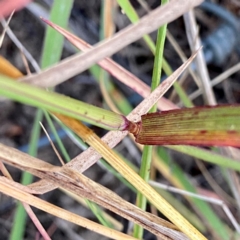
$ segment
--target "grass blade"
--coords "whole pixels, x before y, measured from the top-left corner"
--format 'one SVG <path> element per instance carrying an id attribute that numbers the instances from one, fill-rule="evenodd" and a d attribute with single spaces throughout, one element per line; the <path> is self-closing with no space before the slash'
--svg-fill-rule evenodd
<path id="1" fill-rule="evenodd" d="M 141 144 L 158 145 L 196 145 L 209 146 L 213 145 L 224 146 L 231 146 L 240 147 L 240 105 L 225 105 L 227 106 L 204 107 L 185 109 L 168 111 L 157 113 L 147 114 L 142 116 L 142 121 L 140 124 L 140 130 L 136 137 L 136 141 Z"/>
<path id="2" fill-rule="evenodd" d="M 51 65 L 59 61 L 62 52 L 63 44 L 63 36 L 49 28 L 47 31 L 44 41 L 44 47 L 42 52 L 43 54 L 41 63 L 42 67 L 46 67 Z M 67 25 L 70 13 L 71 7 L 72 9 L 73 0 L 68 1 L 62 0 L 54 1 L 51 11 L 51 20 L 56 21 L 59 25 L 63 26 Z M 21 204 L 18 205 L 14 219 L 14 224 L 11 230 L 11 239 L 22 239 L 26 226 L 26 212 Z M 34 125 L 32 129 L 31 134 L 29 154 L 36 157 L 37 151 L 37 142 L 39 138 L 40 130 L 39 121 L 41 121 L 43 113 L 41 109 L 38 109 L 35 118 Z M 7 75 L 14 78 L 20 77 L 21 73 L 15 68 L 5 61 L 8 70 Z M 21 183 L 25 185 L 32 183 L 33 176 L 27 172 L 24 172 L 22 178 Z"/>
<path id="3" fill-rule="evenodd" d="M 155 160 L 154 165 L 161 173 L 165 178 L 169 180 L 172 184 L 178 188 L 186 190 L 193 193 L 198 193 L 196 188 L 189 177 L 183 172 L 179 165 L 170 160 L 163 156 L 160 158 L 155 152 Z M 204 219 L 203 224 L 214 231 L 219 238 L 220 239 L 227 240 L 229 235 L 227 228 L 212 209 L 210 205 L 206 202 L 200 199 L 194 198 L 190 198 L 185 196 L 185 199 L 195 208 L 196 208 L 198 213 L 201 213 L 202 219 Z M 194 148 L 189 146 L 185 146 L 183 147 Z M 198 151 L 198 157 L 200 154 Z M 179 146 L 173 146 L 176 147 L 181 147 Z"/>
<path id="4" fill-rule="evenodd" d="M 14 223 L 12 228 L 11 231 L 10 239 L 12 240 L 19 239 L 23 239 L 23 237 L 26 227 L 27 213 L 25 208 L 24 210 L 24 207 L 21 202 L 18 202 L 14 218 Z M 31 133 L 30 146 L 29 153 L 32 157 L 37 155 L 37 142 L 39 138 L 40 132 L 40 130 L 38 126 L 42 118 L 42 111 L 38 110 L 36 114 L 35 119 Z M 26 185 L 32 183 L 33 177 L 33 175 L 27 172 L 23 172 L 21 180 L 21 184 Z"/>
<path id="5" fill-rule="evenodd" d="M 153 73 L 152 79 L 151 88 L 152 91 L 157 88 L 160 82 L 163 62 L 163 58 L 164 44 L 165 42 L 167 25 L 166 24 L 159 28 L 157 38 L 155 56 L 154 60 Z M 142 161 L 140 169 L 140 176 L 147 182 L 149 181 L 150 175 L 150 171 L 152 159 L 152 153 L 153 147 L 151 146 L 144 146 L 143 150 Z M 138 192 L 137 196 L 136 203 L 141 209 L 146 210 L 147 202 L 147 200 L 145 196 L 139 192 Z M 143 235 L 143 228 L 138 225 L 134 225 L 134 237 L 139 238 L 137 239 L 142 239 Z M 150 112 L 156 112 L 157 108 L 156 104 L 151 108 Z M 162 5 L 167 3 L 169 1 L 167 0 L 162 0 Z"/>
<path id="6" fill-rule="evenodd" d="M 172 0 L 167 4 L 162 7 L 156 9 L 133 25 L 129 26 L 115 34 L 111 39 L 103 41 L 94 48 L 90 50 L 85 53 L 77 54 L 66 59 L 62 61 L 58 64 L 44 71 L 37 75 L 34 75 L 21 79 L 32 84 L 42 84 L 40 85 L 46 87 L 54 86 L 82 72 L 87 69 L 94 64 L 104 58 L 114 54 L 114 53 L 140 38 L 145 34 L 147 34 L 155 30 L 160 26 L 167 23 L 172 21 L 186 12 L 190 9 L 200 4 L 203 0 L 187 0 L 182 1 L 176 0 Z"/>
<path id="7" fill-rule="evenodd" d="M 47 27 L 46 33 L 44 41 L 44 46 L 43 53 L 41 61 L 41 67 L 44 68 L 49 67 L 54 64 L 58 62 L 61 58 L 64 40 L 64 37 L 60 34 L 55 31 L 51 28 Z M 55 22 L 60 26 L 64 28 L 67 27 L 70 14 L 73 4 L 73 0 L 66 1 L 64 0 L 58 0 L 53 2 L 53 5 L 51 10 L 50 19 Z"/>
<path id="8" fill-rule="evenodd" d="M 149 201 L 160 211 L 166 216 L 184 233 L 192 239 L 206 240 L 206 238 L 197 230 L 184 218 L 166 201 L 147 183 L 118 156 L 107 144 L 101 141 L 101 139 L 84 125 L 79 122 L 77 124 L 73 124 L 72 118 L 64 117 L 64 123 L 75 132 L 87 143 L 91 146 L 95 148 L 104 158 L 107 162 L 129 181 L 139 191 L 148 198 Z"/>
<path id="9" fill-rule="evenodd" d="M 237 171 L 240 172 L 240 163 L 228 157 L 226 157 L 208 150 L 199 148 L 197 147 L 180 145 L 176 146 L 171 145 L 167 145 L 168 148 L 184 153 L 190 156 L 192 156 L 210 163 L 218 165 L 224 167 L 232 169 Z"/>
<path id="10" fill-rule="evenodd" d="M 125 239 L 134 240 L 134 238 L 113 229 L 110 229 L 106 227 L 89 220 L 74 213 L 72 213 L 62 208 L 56 206 L 50 203 L 30 194 L 24 191 L 20 188 L 17 188 L 12 185 L 12 183 L 8 184 L 6 182 L 0 181 L 0 191 L 5 194 L 21 201 L 23 201 L 41 210 L 60 218 L 90 230 L 105 236 L 109 238 L 110 239 Z M 14 239 L 19 239 L 19 237 L 18 237 Z"/>
<path id="11" fill-rule="evenodd" d="M 0 94 L 1 94 L 15 100 L 26 104 L 45 109 L 49 111 L 56 112 L 84 121 L 88 122 L 95 125 L 106 129 L 125 130 L 127 121 L 127 119 L 123 116 L 107 110 L 100 108 L 94 106 L 71 98 L 63 95 L 52 92 L 48 92 L 44 90 L 27 84 L 14 81 L 4 76 L 0 76 Z"/>

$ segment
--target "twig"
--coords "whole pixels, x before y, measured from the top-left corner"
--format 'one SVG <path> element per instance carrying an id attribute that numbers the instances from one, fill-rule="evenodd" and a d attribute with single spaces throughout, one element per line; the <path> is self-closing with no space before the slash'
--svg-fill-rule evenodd
<path id="1" fill-rule="evenodd" d="M 212 87 L 213 87 L 220 83 L 235 73 L 239 71 L 240 71 L 240 63 L 237 63 L 237 64 L 225 71 L 224 72 L 213 79 L 212 80 L 210 83 Z M 202 89 L 199 89 L 197 90 L 191 94 L 189 96 L 190 99 L 193 100 L 202 94 Z"/>
<path id="2" fill-rule="evenodd" d="M 202 85 L 205 97 L 205 101 L 210 105 L 216 105 L 216 102 L 215 97 L 210 84 L 210 79 L 207 68 L 206 63 L 204 59 L 203 50 L 201 50 L 195 61 L 196 61 L 197 70 L 200 78 L 202 82 Z M 198 31 L 196 22 L 193 10 L 188 11 L 190 12 L 184 14 L 185 25 L 186 27 L 186 31 L 188 39 L 192 52 L 197 51 L 195 50 L 201 48 L 201 43 L 200 39 L 198 35 Z"/>
<path id="3" fill-rule="evenodd" d="M 34 67 L 35 71 L 40 72 L 41 70 L 36 61 L 29 52 L 22 44 L 17 38 L 10 28 L 8 27 L 7 26 L 6 31 L 8 35 L 15 44 L 23 53 L 32 65 Z M 4 19 L 1 19 L 1 23 L 4 28 L 5 28 L 7 23 L 6 22 Z"/>
<path id="4" fill-rule="evenodd" d="M 5 36 L 7 30 L 9 26 L 9 24 L 11 20 L 14 13 L 14 12 L 13 10 L 9 18 L 8 19 L 8 20 L 5 25 L 2 33 L 0 37 L 0 49 L 2 47 L 2 43 Z"/>

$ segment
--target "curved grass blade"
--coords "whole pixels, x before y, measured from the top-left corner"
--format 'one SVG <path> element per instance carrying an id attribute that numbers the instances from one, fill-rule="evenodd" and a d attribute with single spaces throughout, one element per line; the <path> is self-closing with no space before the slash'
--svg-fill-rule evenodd
<path id="1" fill-rule="evenodd" d="M 139 131 L 136 134 L 136 142 L 149 145 L 182 145 L 223 146 L 229 146 L 240 147 L 240 105 L 224 105 L 226 106 L 201 107 L 168 111 L 157 113 L 147 114 L 142 116 L 142 121 L 138 123 L 139 127 Z"/>

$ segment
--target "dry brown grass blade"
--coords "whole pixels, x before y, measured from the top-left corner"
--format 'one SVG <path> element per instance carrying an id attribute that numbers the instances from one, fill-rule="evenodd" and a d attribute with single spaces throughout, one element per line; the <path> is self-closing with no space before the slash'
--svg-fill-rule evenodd
<path id="1" fill-rule="evenodd" d="M 183 232 L 192 239 L 205 239 L 203 235 L 198 231 L 185 219 L 164 199 L 152 188 L 133 170 L 113 151 L 109 148 L 107 144 L 103 143 L 100 138 L 84 125 L 77 121 L 65 116 L 57 115 L 63 122 L 83 139 L 87 143 L 98 151 L 110 165 L 114 168 L 139 191 L 161 212 L 173 222 Z"/>
<path id="2" fill-rule="evenodd" d="M 100 152 L 103 157 L 119 172 L 140 191 L 162 212 L 184 232 L 193 239 L 197 236 L 201 239 L 205 238 L 195 229 L 174 209 L 161 197 L 145 182 L 132 170 L 126 165 L 124 163 L 118 156 L 89 129 L 83 125 L 79 122 L 70 118 L 57 114 L 58 118 L 80 136 L 91 146 L 93 146 L 96 150 Z M 164 94 L 173 83 L 179 75 L 190 63 L 194 56 L 182 66 L 167 80 L 158 88 L 153 92 L 152 98 L 145 100 L 147 104 L 140 104 L 145 111 L 148 111 L 151 106 Z"/>
<path id="3" fill-rule="evenodd" d="M 112 55 L 124 47 L 140 38 L 145 34 L 147 34 L 155 30 L 160 26 L 164 24 L 168 23 L 174 20 L 180 16 L 194 7 L 200 4 L 204 0 L 172 0 L 167 4 L 163 6 L 159 7 L 154 10 L 149 14 L 144 17 L 137 23 L 129 26 L 124 29 L 116 34 L 110 39 L 104 41 L 100 43 L 94 48 L 84 53 L 77 54 L 62 61 L 58 64 L 46 70 L 39 74 L 23 78 L 22 80 L 29 83 L 44 87 L 51 87 L 56 85 L 80 73 L 88 68 L 92 65 L 104 58 Z"/>
<path id="4" fill-rule="evenodd" d="M 114 17 L 113 19 L 114 13 L 117 9 L 117 2 L 115 1 L 109 0 L 105 0 L 104 7 L 103 21 L 105 26 L 104 29 L 104 38 L 109 38 L 114 34 L 115 30 Z"/>
<path id="5" fill-rule="evenodd" d="M 162 84 L 147 98 L 142 101 L 127 117 L 131 121 L 138 122 L 143 114 L 147 113 L 149 110 L 167 90 L 178 76 L 186 69 L 196 55 L 196 52 L 191 58 L 180 67 L 168 78 L 164 82 L 164 84 Z M 66 165 L 67 166 L 80 172 L 83 172 L 99 160 L 101 156 L 96 150 L 91 147 L 79 155 Z M 103 142 L 107 143 L 110 148 L 114 147 L 129 133 L 125 131 L 124 132 L 120 131 L 111 131 L 106 134 L 102 139 Z M 35 182 L 31 187 L 40 192 L 44 193 L 53 189 L 55 187 L 47 182 L 48 181 L 40 180 L 45 182 L 40 184 Z"/>
<path id="6" fill-rule="evenodd" d="M 4 181 L 0 181 L 0 191 L 3 193 L 12 197 L 28 204 L 44 211 L 48 213 L 78 225 L 88 229 L 96 232 L 110 238 L 122 240 L 124 239 L 128 240 L 132 240 L 136 239 L 132 237 L 117 231 L 113 229 L 110 229 L 94 222 L 63 209 L 45 201 L 26 192 L 25 192 L 20 188 L 21 184 L 16 183 L 12 185 L 13 181 L 8 182 Z"/>
<path id="7" fill-rule="evenodd" d="M 46 231 L 37 217 L 31 208 L 27 203 L 23 202 L 22 203 L 22 204 L 29 217 L 32 221 L 38 230 L 39 232 L 45 240 L 49 240 L 51 239 Z M 10 174 L 2 162 L 1 160 L 0 162 L 0 167 L 2 174 L 6 177 L 1 177 L 2 179 L 0 180 L 4 181 L 4 179 L 11 184 L 12 183 L 14 183 L 13 180 Z M 28 188 L 24 186 L 20 185 L 22 186 L 18 188 L 20 189 L 24 189 L 24 188 L 28 190 Z M 14 184 L 11 186 L 19 187 Z"/>
<path id="8" fill-rule="evenodd" d="M 210 105 L 216 105 L 216 100 L 212 89 L 210 83 L 210 79 L 208 71 L 204 57 L 203 51 L 201 50 L 195 60 L 197 68 L 196 67 L 196 72 L 197 72 L 200 78 L 204 92 L 205 98 L 206 103 Z M 187 35 L 188 39 L 192 52 L 196 51 L 201 45 L 202 44 L 199 37 L 198 30 L 194 13 L 191 9 L 190 11 L 184 14 L 184 21 Z"/>
<path id="9" fill-rule="evenodd" d="M 144 111 L 148 111 L 151 107 L 166 91 L 172 84 L 181 73 L 188 65 L 192 59 L 191 59 L 186 63 L 182 65 L 176 72 L 157 89 L 152 94 L 151 98 L 147 99 L 144 103 L 140 104 L 140 108 Z M 204 239 L 200 233 L 193 228 L 192 228 L 190 224 L 185 220 L 167 203 L 167 207 L 159 207 L 162 205 L 159 203 L 157 205 L 159 209 L 175 223 L 181 228 L 181 230 L 185 232 L 194 239 L 198 236 L 203 239 Z M 66 175 L 66 170 L 64 167 L 61 171 L 58 167 L 54 167 L 48 168 L 50 167 L 48 164 L 42 163 L 37 170 L 43 171 L 41 170 L 47 171 L 47 175 L 43 178 L 51 180 L 52 174 L 51 176 L 53 170 L 55 178 L 57 173 L 61 175 L 57 175 L 58 179 L 57 180 L 61 181 L 61 185 L 67 184 L 72 177 L 76 177 L 75 176 L 72 170 Z M 144 186 L 150 193 L 149 199 L 153 200 L 156 199 L 156 202 L 161 197 L 157 194 L 144 182 Z M 82 181 L 80 187 L 86 190 L 85 185 Z M 96 198 L 95 200 L 90 198 L 94 196 L 88 196 L 87 198 L 97 202 Z M 106 148 L 109 152 L 105 154 L 109 155 L 110 153 L 110 149 Z M 76 192 L 78 189 L 73 188 L 72 191 Z M 39 172 L 35 173 L 35 175 L 39 176 Z M 174 215 L 170 215 L 171 211 L 173 211 Z M 143 189 L 144 188 L 140 187 L 141 191 L 144 192 Z M 101 144 L 98 146 L 105 146 L 107 145 Z M 142 114 L 136 116 L 139 118 Z M 103 205 L 105 203 L 100 202 L 102 203 L 103 206 L 110 207 Z M 137 182 L 140 180 L 138 176 Z M 131 176 L 132 173 L 127 176 Z M 176 218 L 172 217 L 176 215 Z M 105 152 L 100 152 L 103 154 Z M 83 193 L 86 195 L 86 192 Z M 50 177 L 49 179 L 49 175 L 51 175 Z M 65 188 L 69 186 L 67 185 Z M 49 168 L 48 170 L 45 169 Z M 79 177 L 78 182 L 79 184 Z M 77 192 L 80 194 L 82 193 Z M 139 112 L 136 113 L 139 114 Z M 16 162 L 13 163 L 16 164 Z M 136 183 L 136 181 L 133 182 Z M 166 204 L 163 205 L 166 206 Z M 94 191 L 89 191 L 92 192 Z"/>
<path id="10" fill-rule="evenodd" d="M 148 97 L 151 92 L 150 87 L 140 79 L 130 72 L 109 58 L 106 58 L 98 62 L 99 67 L 100 66 L 117 79 L 140 95 L 144 98 Z M 69 32 L 55 24 L 47 20 L 43 19 L 43 21 L 47 23 L 50 26 L 63 35 L 75 46 L 79 49 L 84 52 L 88 51 L 89 49 L 93 49 L 93 47 L 84 41 L 80 38 Z M 172 102 L 164 98 L 161 98 L 158 103 L 158 108 L 161 110 L 168 110 L 174 108 L 176 108 Z"/>
<path id="11" fill-rule="evenodd" d="M 147 194 L 148 197 L 158 208 L 161 211 L 177 225 L 180 227 L 183 232 L 185 232 L 194 239 L 196 235 L 200 238 L 204 239 L 200 233 L 195 229 L 176 211 L 150 187 L 143 181 L 142 183 L 142 179 L 132 171 L 125 167 L 121 167 L 122 165 L 121 159 L 110 158 L 113 157 L 111 149 L 109 148 L 103 143 L 98 138 L 97 144 L 93 146 L 96 147 L 109 161 L 117 170 L 129 179 L 130 183 L 132 181 L 134 182 L 134 186 L 138 188 L 143 194 Z M 186 67 L 189 65 L 192 60 L 196 55 L 195 54 L 185 63 L 177 70 L 152 93 L 151 97 L 143 101 L 139 106 L 139 108 L 136 114 L 137 119 L 135 121 L 139 120 L 140 116 L 142 115 L 141 111 L 147 112 L 169 88 Z M 48 173 L 46 177 L 40 177 L 49 180 L 49 175 L 54 171 L 56 178 L 56 171 L 58 174 L 60 173 L 59 179 L 57 180 L 61 181 L 61 185 L 62 185 L 71 179 L 74 175 L 73 171 L 68 170 L 70 173 L 66 176 L 62 176 L 61 174 L 66 171 L 66 168 L 62 168 L 62 172 L 59 167 L 50 168 L 50 166 L 50 165 L 42 163 L 39 167 L 44 170 Z M 95 199 L 95 196 L 86 196 L 86 191 L 84 196 L 93 201 L 98 202 L 99 199 Z M 105 202 L 100 201 L 99 205 L 100 204 L 109 208 L 109 204 L 105 206 Z M 114 209 L 110 208 L 116 212 L 116 205 L 112 208 Z M 89 140 L 93 138 L 89 138 L 87 133 L 87 139 Z M 75 193 L 78 189 L 72 189 Z M 84 189 L 84 184 L 80 186 Z M 115 159 L 117 161 L 112 161 L 111 159 Z M 140 181 L 142 185 L 138 185 Z M 79 195 L 83 192 L 78 192 Z M 140 224 L 141 226 L 142 221 L 141 219 Z M 66 177 L 63 180 L 62 177 Z M 122 209 L 120 209 L 120 210 L 122 214 Z M 95 139 L 98 137 L 96 135 Z M 69 186 L 64 186 L 65 188 Z M 93 190 L 89 192 L 94 192 Z M 131 180 L 131 176 L 133 176 Z M 48 170 L 45 169 L 49 168 Z M 128 171 L 121 171 L 126 170 Z M 116 163 L 116 165 L 113 164 Z"/>
<path id="12" fill-rule="evenodd" d="M 59 187 L 95 202 L 100 205 L 124 217 L 129 220 L 141 225 L 145 228 L 158 236 L 162 234 L 177 239 L 186 239 L 185 235 L 173 229 L 177 229 L 174 225 L 151 214 L 143 211 L 135 206 L 127 202 L 114 193 L 84 176 L 85 175 L 80 174 L 75 171 L 65 167 L 57 167 L 30 156 L 12 148 L 0 144 L 0 158 L 3 162 L 29 172 L 34 175 L 44 179 Z"/>

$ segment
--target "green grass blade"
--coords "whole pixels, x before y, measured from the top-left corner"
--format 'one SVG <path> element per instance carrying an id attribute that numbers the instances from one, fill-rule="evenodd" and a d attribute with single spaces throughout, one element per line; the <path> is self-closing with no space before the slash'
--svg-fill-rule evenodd
<path id="1" fill-rule="evenodd" d="M 132 107 L 131 105 L 122 93 L 117 89 L 116 89 L 114 85 L 110 83 L 110 89 L 109 94 L 112 96 L 114 96 L 113 101 L 123 115 L 127 115 L 132 111 Z"/>
<path id="2" fill-rule="evenodd" d="M 118 0 L 118 3 L 119 5 L 123 10 L 132 23 L 134 23 L 138 21 L 139 20 L 139 16 L 137 14 L 135 10 L 132 6 L 129 0 L 121 1 L 123 0 Z M 154 55 L 155 55 L 156 49 L 156 47 L 153 41 L 150 37 L 149 35 L 144 35 L 143 38 L 149 48 Z M 162 67 L 165 73 L 169 76 L 172 74 L 172 71 L 169 65 L 165 59 L 163 57 L 163 62 Z"/>
<path id="3" fill-rule="evenodd" d="M 163 56 L 164 46 L 166 35 L 167 25 L 163 25 L 163 26 L 159 28 L 157 38 L 156 49 L 154 61 L 153 74 L 152 78 L 151 91 L 155 90 L 158 85 L 159 85 L 161 78 L 162 67 L 163 61 Z M 150 171 L 152 159 L 152 153 L 153 147 L 151 146 L 144 146 L 143 150 L 142 161 L 140 169 L 140 176 L 147 182 L 149 181 L 150 175 Z M 146 197 L 139 192 L 138 192 L 136 201 L 136 205 L 142 209 L 146 211 L 147 201 Z M 144 231 L 142 227 L 138 225 L 134 225 L 134 231 L 133 235 L 135 238 L 142 239 L 143 235 L 143 231 Z M 157 107 L 156 103 L 149 112 L 156 112 L 157 108 Z M 166 4 L 169 0 L 162 0 L 162 4 Z"/>
<path id="4" fill-rule="evenodd" d="M 232 169 L 237 171 L 240 172 L 240 163 L 230 158 L 223 156 L 220 155 L 207 150 L 191 146 L 186 146 L 180 145 L 176 146 L 168 145 L 166 147 L 188 155 L 205 161 L 220 166 Z"/>
<path id="5" fill-rule="evenodd" d="M 209 204 L 199 199 L 193 198 L 189 198 L 192 200 L 190 200 L 199 211 L 206 220 L 206 223 L 213 229 L 215 233 L 223 239 L 227 240 L 228 238 L 228 234 L 227 230 L 219 218 L 212 210 Z M 190 192 L 196 193 L 196 189 L 195 188 L 191 183 L 186 175 L 184 174 L 179 166 L 173 162 L 169 162 L 166 158 L 159 158 L 158 161 L 160 161 L 164 164 L 170 168 L 169 171 L 172 171 L 172 175 L 181 182 L 181 184 L 185 190 L 189 191 Z"/>
<path id="6" fill-rule="evenodd" d="M 64 37 L 60 34 L 52 29 L 51 27 L 47 27 L 46 33 L 44 41 L 44 46 L 42 58 L 41 63 L 42 68 L 45 68 L 50 66 L 58 62 L 60 59 L 62 52 L 64 40 Z M 64 28 L 66 28 L 68 24 L 68 21 L 73 4 L 73 0 L 55 0 L 53 4 L 52 9 L 50 15 L 50 20 L 54 22 L 60 26 Z"/>
<path id="7" fill-rule="evenodd" d="M 123 10 L 132 23 L 135 23 L 139 20 L 139 16 L 137 14 L 135 10 L 131 4 L 129 0 L 124 1 L 120 0 L 118 0 L 118 3 L 119 5 Z M 156 48 L 154 43 L 150 37 L 149 35 L 144 35 L 143 38 L 146 43 L 152 52 L 155 54 Z"/>
<path id="8" fill-rule="evenodd" d="M 162 71 L 163 57 L 164 47 L 166 36 L 167 26 L 166 24 L 159 28 L 157 37 L 156 50 L 154 61 L 153 72 L 151 88 L 151 91 L 155 90 L 159 84 L 161 79 Z M 150 112 L 155 112 L 157 109 L 157 105 L 155 105 L 151 110 Z M 162 0 L 162 4 L 165 4 L 169 1 L 167 0 Z"/>
<path id="9" fill-rule="evenodd" d="M 152 154 L 152 146 L 144 146 L 143 150 L 141 167 L 140 168 L 139 175 L 147 182 L 148 182 L 150 177 L 150 173 Z M 145 196 L 139 192 L 137 194 L 136 202 L 136 206 L 144 210 L 146 210 L 147 202 L 147 200 Z M 134 226 L 133 236 L 138 239 L 142 239 L 144 230 L 142 227 L 136 224 Z"/>
<path id="10" fill-rule="evenodd" d="M 123 116 L 107 110 L 100 108 L 94 106 L 71 98 L 63 95 L 52 92 L 48 92 L 42 89 L 26 84 L 14 81 L 7 77 L 0 75 L 0 94 L 1 94 L 14 100 L 33 106 L 37 107 L 42 108 L 49 111 L 55 112 L 87 122 L 97 126 L 111 130 L 124 130 L 128 122 L 126 118 Z"/>
<path id="11" fill-rule="evenodd" d="M 137 22 L 139 19 L 139 17 L 129 0 L 124 1 L 118 0 L 118 4 L 130 20 L 133 23 Z"/>
<path id="12" fill-rule="evenodd" d="M 27 214 L 23 206 L 20 202 L 18 202 L 13 222 L 13 226 L 11 230 L 10 237 L 11 240 L 22 239 L 25 231 L 26 226 Z M 32 156 L 36 156 L 37 154 L 37 144 L 39 137 L 40 134 L 39 121 L 41 121 L 43 115 L 41 110 L 38 110 L 35 117 L 35 121 L 34 122 L 30 140 L 29 154 Z M 24 185 L 28 185 L 28 184 L 32 183 L 33 176 L 29 173 L 25 171 L 22 175 L 21 183 Z"/>
<path id="13" fill-rule="evenodd" d="M 132 23 L 138 22 L 139 18 L 135 10 L 132 6 L 130 2 L 127 0 L 126 1 L 118 0 L 118 3 L 125 13 Z M 175 82 L 173 85 L 175 90 L 179 96 L 184 105 L 185 106 L 189 107 L 192 106 L 191 100 L 190 100 L 185 92 L 181 86 L 178 82 Z M 149 35 L 144 35 L 143 38 L 147 45 L 154 55 L 155 55 L 156 49 L 155 45 L 151 38 L 150 39 Z M 162 67 L 167 76 L 170 76 L 173 72 L 173 71 L 167 61 L 166 61 L 163 56 L 162 62 L 163 60 Z"/>
<path id="14" fill-rule="evenodd" d="M 98 220 L 102 225 L 110 228 L 114 228 L 114 226 L 110 221 L 105 218 L 103 214 L 103 210 L 95 203 L 91 201 L 87 200 L 85 200 L 90 210 L 91 210 Z"/>
<path id="15" fill-rule="evenodd" d="M 46 67 L 58 61 L 62 52 L 63 38 L 60 34 L 55 38 L 56 33 L 52 34 L 49 30 L 46 36 L 45 40 L 42 61 L 42 67 Z M 67 9 L 71 9 L 73 1 L 72 0 L 68 1 L 62 0 L 55 0 L 52 8 L 51 15 L 51 19 L 60 25 L 65 22 L 66 23 L 68 22 L 69 14 L 70 13 Z M 10 240 L 23 239 L 23 235 L 25 230 L 26 222 L 26 214 L 25 210 L 22 205 L 22 204 L 18 203 L 14 220 L 14 224 L 11 230 Z M 37 147 L 37 142 L 39 137 L 40 131 L 39 121 L 41 121 L 43 115 L 42 110 L 38 110 L 35 119 L 32 131 L 31 132 L 30 146 L 29 150 L 29 154 L 36 157 Z M 32 175 L 24 171 L 22 178 L 21 183 L 25 185 L 32 183 Z M 52 44 L 52 41 L 57 44 Z M 60 13 L 63 11 L 64 9 L 64 13 Z M 51 46 L 54 45 L 54 48 Z"/>

